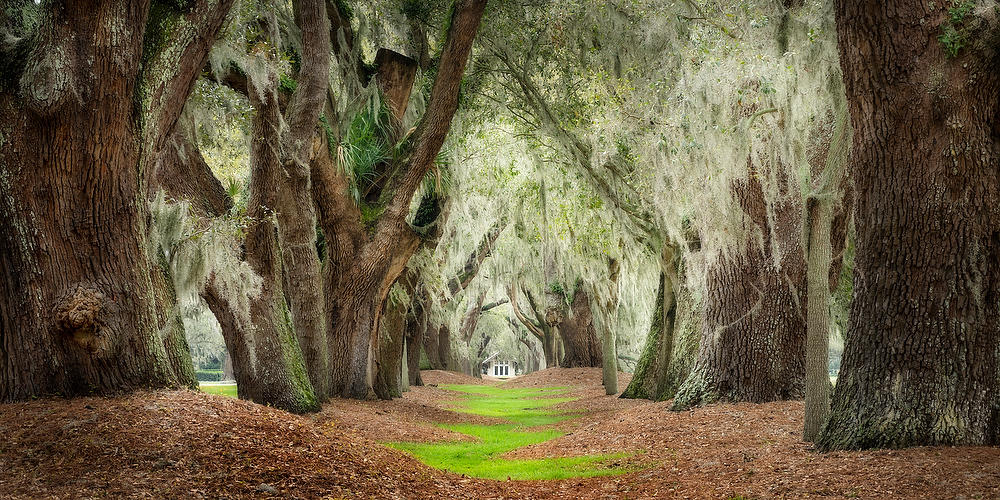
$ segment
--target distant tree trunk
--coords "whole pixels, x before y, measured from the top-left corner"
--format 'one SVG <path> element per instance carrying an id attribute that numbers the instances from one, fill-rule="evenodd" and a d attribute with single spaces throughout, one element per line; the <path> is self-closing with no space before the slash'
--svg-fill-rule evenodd
<path id="1" fill-rule="evenodd" d="M 47 394 L 73 395 L 120 392 L 142 387 L 167 387 L 189 384 L 188 374 L 175 374 L 159 333 L 151 262 L 147 253 L 145 180 L 141 175 L 172 130 L 211 44 L 232 2 L 190 2 L 185 13 L 164 8 L 165 17 L 183 22 L 147 28 L 150 3 L 138 1 L 96 9 L 89 3 L 24 3 L 16 8 L 37 10 L 38 23 L 20 26 L 20 21 L 34 16 L 10 16 L 0 48 L 4 76 L 0 85 L 0 121 L 3 125 L 0 153 L 0 303 L 0 401 L 20 400 Z M 162 34 L 168 35 L 164 44 L 143 44 Z M 114 27 L 114 36 L 107 36 L 108 26 Z"/>
<path id="2" fill-rule="evenodd" d="M 559 325 L 559 333 L 563 340 L 565 351 L 565 356 L 559 365 L 566 368 L 585 367 L 602 367 L 602 345 L 594 325 L 589 294 L 581 287 L 574 294 L 574 298 L 571 308 L 572 314 Z"/>
<path id="3" fill-rule="evenodd" d="M 426 327 L 422 345 L 429 364 L 431 369 L 438 370 L 446 369 L 444 360 L 445 358 L 441 355 L 441 351 L 439 343 L 441 336 L 438 328 L 429 324 Z"/>
<path id="4" fill-rule="evenodd" d="M 406 363 L 407 367 L 408 385 L 413 386 L 424 386 L 420 372 L 420 367 L 421 353 L 425 345 L 424 337 L 427 330 L 426 321 L 426 312 L 424 308 L 425 302 L 420 298 L 423 294 L 418 284 L 417 300 L 415 300 L 410 314 L 406 323 L 406 352 L 407 356 Z"/>
<path id="5" fill-rule="evenodd" d="M 158 258 L 151 274 L 152 286 L 157 309 L 156 317 L 160 335 L 172 370 L 181 385 L 194 389 L 198 389 L 198 381 L 196 377 L 180 309 L 169 266 L 165 256 L 161 250 L 158 254 Z"/>
<path id="6" fill-rule="evenodd" d="M 658 291 L 654 320 L 631 381 L 621 397 L 662 401 L 673 398 L 678 388 L 687 378 L 697 358 L 702 318 L 699 307 L 684 281 L 682 263 L 674 262 L 677 271 L 661 274 L 660 283 L 664 296 Z M 666 296 L 668 290 L 677 290 L 671 293 L 672 298 Z"/>
<path id="7" fill-rule="evenodd" d="M 407 309 L 406 304 L 393 303 L 388 305 L 382 319 L 377 349 L 377 374 L 374 382 L 373 389 L 378 397 L 385 400 L 401 397 L 402 393 L 401 378 L 404 347 L 404 332 L 406 321 Z"/>
<path id="8" fill-rule="evenodd" d="M 233 371 L 232 357 L 228 354 L 228 350 L 223 365 L 223 380 L 235 380 L 235 377 Z"/>
<path id="9" fill-rule="evenodd" d="M 814 442 L 829 415 L 831 383 L 829 377 L 829 340 L 831 292 L 835 290 L 838 283 L 842 259 L 834 259 L 834 252 L 841 252 L 846 245 L 847 233 L 846 217 L 843 209 L 850 206 L 850 201 L 840 203 L 847 184 L 844 169 L 849 149 L 850 123 L 842 103 L 834 125 L 835 131 L 831 139 L 819 148 L 820 152 L 813 162 L 815 171 L 820 163 L 824 164 L 815 193 L 807 199 L 807 291 L 809 308 L 807 314 L 805 417 L 803 433 L 803 441 Z"/>
<path id="10" fill-rule="evenodd" d="M 609 291 L 607 299 L 599 302 L 599 324 L 602 347 L 602 379 L 607 395 L 613 395 L 618 393 L 618 358 L 616 341 L 618 324 L 618 301 L 619 283 L 618 285 L 620 267 L 617 259 L 609 259 L 609 274 L 608 281 Z"/>
<path id="11" fill-rule="evenodd" d="M 449 325 L 442 325 L 438 327 L 436 332 L 438 337 L 438 356 L 441 363 L 442 369 L 449 370 L 457 370 L 458 368 L 449 364 L 451 359 L 451 338 Z"/>
<path id="12" fill-rule="evenodd" d="M 602 382 L 605 388 L 607 395 L 613 395 L 618 393 L 618 380 L 617 355 L 616 337 L 612 331 L 602 335 L 602 348 L 603 352 L 602 371 Z"/>
<path id="13" fill-rule="evenodd" d="M 677 268 L 679 260 L 676 250 L 671 244 L 667 243 L 662 250 L 661 271 L 658 286 L 656 305 L 647 339 L 629 386 L 622 393 L 621 398 L 638 399 L 647 399 L 659 401 L 672 397 L 680 380 L 667 380 L 669 368 L 671 364 L 674 345 L 674 327 L 677 315 L 677 292 L 682 285 L 679 282 Z"/>
<path id="14" fill-rule="evenodd" d="M 530 311 L 533 317 L 526 316 L 522 311 L 518 300 L 520 285 L 513 284 L 508 288 L 508 293 L 512 310 L 520 323 L 533 335 L 538 339 L 541 344 L 546 368 L 556 367 L 558 358 L 557 333 L 548 320 L 540 311 L 538 305 L 530 292 L 526 294 L 529 300 Z"/>
<path id="15" fill-rule="evenodd" d="M 210 279 L 201 295 L 212 312 L 219 324 L 227 350 L 227 364 L 230 368 L 232 375 L 232 379 L 236 382 L 238 394 L 240 385 L 249 386 L 253 384 L 252 380 L 254 373 L 251 355 L 252 344 L 250 343 L 251 327 L 249 318 L 240 318 L 233 307 L 229 304 L 214 277 Z"/>
<path id="16" fill-rule="evenodd" d="M 830 382 L 828 369 L 829 323 L 829 306 L 830 296 L 829 269 L 832 259 L 831 254 L 830 233 L 832 222 L 832 200 L 819 200 L 809 209 L 808 292 L 808 302 L 813 306 L 808 309 L 807 323 L 805 417 L 803 440 L 811 442 L 815 440 L 829 413 L 829 404 Z"/>
<path id="17" fill-rule="evenodd" d="M 802 398 L 804 394 L 805 360 L 806 265 L 801 240 L 802 209 L 800 195 L 792 187 L 787 177 L 781 177 L 778 198 L 771 207 L 773 218 L 768 217 L 767 202 L 757 173 L 752 169 L 747 179 L 734 185 L 733 191 L 743 210 L 748 234 L 746 240 L 728 256 L 720 255 L 713 268 L 708 271 L 704 326 L 697 363 L 675 396 L 673 409 L 682 409 L 719 400 L 759 402 Z"/>
<path id="18" fill-rule="evenodd" d="M 855 132 L 850 171 L 855 184 L 856 252 L 853 299 L 841 368 L 833 396 L 831 415 L 816 445 L 823 450 L 934 445 L 995 445 L 1000 443 L 1000 301 L 1000 235 L 997 212 L 1000 201 L 1000 114 L 999 31 L 996 24 L 972 10 L 957 20 L 948 3 L 936 4 L 913 0 L 838 2 L 836 6 L 841 61 L 849 107 Z M 949 28 L 965 40 L 964 47 L 941 36 Z"/>
<path id="19" fill-rule="evenodd" d="M 403 346 L 401 374 L 401 388 L 403 392 L 410 391 L 409 379 L 408 356 L 408 350 L 407 341 L 404 335 Z"/>

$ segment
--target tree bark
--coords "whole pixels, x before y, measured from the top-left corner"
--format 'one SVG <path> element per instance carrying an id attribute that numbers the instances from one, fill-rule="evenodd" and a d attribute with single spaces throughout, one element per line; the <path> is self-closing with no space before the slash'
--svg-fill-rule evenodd
<path id="1" fill-rule="evenodd" d="M 658 401 L 671 397 L 676 388 L 667 388 L 668 383 L 665 379 L 672 360 L 674 337 L 674 325 L 676 320 L 677 306 L 676 296 L 681 283 L 678 282 L 676 268 L 679 259 L 672 244 L 665 243 L 661 253 L 661 265 L 663 269 L 660 274 L 655 308 L 648 336 L 631 381 L 620 397 L 631 399 L 647 399 Z M 661 397 L 670 392 L 670 396 Z"/>
<path id="2" fill-rule="evenodd" d="M 319 405 L 310 382 L 282 285 L 282 257 L 278 243 L 275 210 L 277 203 L 282 164 L 279 155 L 280 125 L 281 121 L 276 92 L 276 75 L 271 74 L 266 89 L 251 88 L 250 95 L 251 103 L 256 111 L 253 121 L 251 148 L 251 175 L 247 213 L 254 223 L 247 231 L 245 245 L 247 262 L 262 279 L 261 294 L 250 302 L 250 325 L 243 325 L 243 334 L 235 342 L 247 342 L 249 346 L 238 348 L 253 353 L 248 356 L 234 356 L 234 368 L 238 382 L 238 393 L 241 398 L 299 413 L 318 410 Z"/>
<path id="3" fill-rule="evenodd" d="M 529 332 L 537 338 L 542 345 L 543 357 L 547 368 L 558 366 L 557 361 L 556 336 L 543 314 L 540 313 L 535 302 L 529 293 L 529 304 L 533 318 L 527 316 L 522 312 L 518 298 L 518 291 L 520 287 L 518 284 L 513 284 L 508 288 L 508 293 L 512 310 L 519 322 L 527 328 Z"/>
<path id="4" fill-rule="evenodd" d="M 404 331 L 406 324 L 407 304 L 393 303 L 388 305 L 382 319 L 378 342 L 376 378 L 374 382 L 373 389 L 379 398 L 387 400 L 402 397 L 402 363 L 404 351 Z"/>
<path id="5" fill-rule="evenodd" d="M 202 217 L 220 217 L 232 208 L 233 203 L 225 188 L 214 175 L 204 158 L 195 139 L 195 126 L 193 118 L 185 112 L 178 121 L 174 131 L 168 138 L 164 147 L 147 173 L 147 194 L 149 199 L 154 199 L 158 191 L 162 189 L 171 199 L 190 201 L 192 212 Z"/>
<path id="6" fill-rule="evenodd" d="M 410 386 L 424 386 L 420 372 L 420 366 L 421 354 L 426 345 L 425 334 L 428 330 L 425 306 L 427 298 L 422 286 L 418 283 L 414 302 L 406 322 L 406 351 L 407 357 L 406 361 L 408 382 Z"/>
<path id="7" fill-rule="evenodd" d="M 829 327 L 829 307 L 830 295 L 829 270 L 832 259 L 831 233 L 832 213 L 831 200 L 823 199 L 815 202 L 809 211 L 808 290 L 808 301 L 812 306 L 807 310 L 806 374 L 804 440 L 810 442 L 814 441 L 829 414 L 829 404 L 830 382 L 828 369 Z"/>
<path id="8" fill-rule="evenodd" d="M 601 307 L 603 319 L 601 323 L 603 382 L 607 395 L 614 395 L 618 393 L 618 358 L 616 341 L 618 321 L 618 315 L 619 273 L 620 269 L 618 261 L 614 259 L 609 259 L 609 284 L 610 288 L 608 300 Z"/>
<path id="9" fill-rule="evenodd" d="M 198 384 L 186 337 L 186 334 L 169 265 L 161 249 L 157 256 L 157 261 L 151 274 L 152 284 L 157 310 L 156 316 L 160 337 L 162 341 L 172 370 L 181 385 L 194 389 L 198 389 Z"/>
<path id="10" fill-rule="evenodd" d="M 442 357 L 439 343 L 441 338 L 440 329 L 441 327 L 428 324 L 425 328 L 422 345 L 426 356 L 430 365 L 431 369 L 440 370 L 446 369 L 444 361 L 447 358 Z"/>
<path id="11" fill-rule="evenodd" d="M 807 313 L 805 414 L 803 441 L 814 442 L 829 415 L 831 383 L 829 377 L 829 340 L 831 292 L 835 290 L 838 282 L 832 278 L 839 275 L 842 259 L 833 260 L 834 251 L 841 252 L 846 245 L 847 231 L 841 198 L 848 185 L 844 169 L 849 149 L 850 123 L 841 99 L 836 115 L 833 137 L 820 145 L 812 162 L 815 171 L 821 162 L 824 166 L 818 180 L 819 185 L 807 199 L 807 291 L 809 307 Z M 834 223 L 835 210 L 839 211 L 837 224 Z"/>
<path id="12" fill-rule="evenodd" d="M 464 0 L 456 4 L 432 89 L 427 111 L 413 135 L 412 143 L 398 177 L 387 185 L 392 193 L 369 239 L 358 219 L 341 218 L 337 224 L 332 210 L 322 210 L 327 219 L 322 222 L 324 232 L 338 242 L 336 252 L 331 252 L 334 276 L 328 275 L 333 293 L 326 298 L 331 307 L 333 358 L 331 364 L 333 393 L 355 398 L 373 397 L 373 354 L 383 307 L 389 289 L 404 269 L 410 257 L 420 244 L 420 238 L 407 222 L 411 199 L 439 153 L 458 105 L 458 90 L 476 32 L 485 7 L 485 0 Z M 330 196 L 343 200 L 347 193 L 331 191 Z M 347 239 L 350 245 L 340 246 L 341 237 Z"/>
<path id="13" fill-rule="evenodd" d="M 848 105 L 855 131 L 850 169 L 855 185 L 856 259 L 854 293 L 840 374 L 834 392 L 830 417 L 816 445 L 823 450 L 934 445 L 994 445 L 1000 442 L 1000 377 L 998 315 L 1000 248 L 997 212 L 1000 200 L 997 166 L 1000 162 L 1000 74 L 996 73 L 999 29 L 974 11 L 957 21 L 949 11 L 950 4 L 933 4 L 911 0 L 838 2 L 837 24 Z M 957 49 L 938 37 L 949 27 L 964 36 L 967 44 L 950 58 L 947 51 Z"/>
<path id="14" fill-rule="evenodd" d="M 673 406 L 677 410 L 721 400 L 759 402 L 802 398 L 804 394 L 805 360 L 806 266 L 801 238 L 802 211 L 801 197 L 786 177 L 779 175 L 779 193 L 771 208 L 773 219 L 768 216 L 767 202 L 758 175 L 752 167 L 747 180 L 735 183 L 733 191 L 743 210 L 748 236 L 729 256 L 722 254 L 708 273 L 704 323 L 698 359 L 692 371 L 677 392 Z"/>
<path id="15" fill-rule="evenodd" d="M 192 3 L 188 11 L 163 13 L 187 21 L 172 28 L 167 42 L 153 43 L 164 31 L 162 26 L 147 28 L 150 2 L 117 2 L 99 9 L 88 3 L 48 4 L 25 7 L 39 9 L 41 19 L 37 27 L 23 26 L 21 50 L 14 60 L 7 60 L 0 88 L 0 218 L 6 222 L 0 227 L 0 401 L 20 400 L 47 394 L 75 395 L 126 391 L 141 387 L 170 387 L 189 383 L 188 375 L 174 373 L 159 332 L 152 269 L 146 246 L 147 207 L 143 172 L 171 130 L 231 1 Z M 162 64 L 164 47 L 173 52 L 168 64 Z"/>
<path id="16" fill-rule="evenodd" d="M 589 294 L 581 287 L 574 294 L 574 298 L 571 308 L 572 314 L 563 321 L 558 328 L 565 348 L 565 356 L 561 361 L 560 366 L 567 368 L 586 367 L 602 367 L 602 345 L 594 326 Z"/>
<path id="17" fill-rule="evenodd" d="M 317 132 L 317 123 L 328 92 L 331 42 L 329 21 L 324 0 L 300 0 L 296 5 L 296 20 L 302 32 L 301 68 L 297 85 L 289 100 L 285 116 L 288 126 L 281 131 L 280 139 L 265 143 L 280 148 L 271 154 L 280 157 L 280 174 L 273 179 L 277 182 L 277 194 L 273 208 L 276 216 L 281 256 L 285 295 L 310 382 L 318 400 L 323 401 L 329 396 L 329 381 L 327 327 L 319 256 L 316 250 L 316 215 L 312 196 L 310 160 L 322 146 L 312 138 Z M 277 93 L 277 82 L 273 82 L 268 92 Z"/>

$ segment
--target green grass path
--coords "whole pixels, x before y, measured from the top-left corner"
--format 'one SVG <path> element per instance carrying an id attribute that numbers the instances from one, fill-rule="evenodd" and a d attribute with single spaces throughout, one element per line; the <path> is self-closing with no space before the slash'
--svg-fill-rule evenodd
<path id="1" fill-rule="evenodd" d="M 238 398 L 237 391 L 237 385 L 233 383 L 231 384 L 213 384 L 209 385 L 205 384 L 200 384 L 199 389 L 203 392 L 211 394 L 226 396 L 234 398 Z"/>
<path id="2" fill-rule="evenodd" d="M 622 474 L 629 469 L 608 468 L 603 462 L 623 455 L 596 455 L 579 457 L 526 460 L 511 460 L 500 457 L 505 453 L 522 447 L 556 438 L 564 434 L 560 430 L 531 428 L 555 423 L 576 417 L 576 414 L 552 409 L 554 405 L 576 399 L 564 396 L 568 388 L 529 388 L 507 389 L 496 386 L 466 385 L 442 385 L 441 388 L 457 392 L 460 399 L 451 402 L 453 411 L 505 419 L 512 423 L 495 425 L 467 424 L 439 424 L 440 427 L 474 437 L 475 441 L 462 441 L 439 443 L 385 443 L 389 446 L 408 452 L 427 465 L 474 477 L 502 480 L 509 479 L 555 479 Z"/>

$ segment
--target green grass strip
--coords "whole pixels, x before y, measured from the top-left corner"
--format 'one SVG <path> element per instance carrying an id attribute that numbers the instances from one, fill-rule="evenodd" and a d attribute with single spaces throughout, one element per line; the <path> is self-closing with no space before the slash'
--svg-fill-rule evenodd
<path id="1" fill-rule="evenodd" d="M 550 429 L 534 430 L 529 428 L 555 423 L 575 417 L 577 413 L 555 410 L 552 406 L 577 399 L 563 395 L 569 390 L 563 387 L 506 389 L 498 386 L 464 385 L 441 385 L 442 388 L 460 393 L 460 399 L 453 401 L 451 408 L 458 412 L 505 419 L 512 423 L 495 425 L 464 424 L 438 425 L 443 428 L 471 436 L 476 440 L 439 443 L 387 443 L 387 445 L 410 453 L 427 465 L 474 477 L 501 480 L 509 479 L 530 480 L 625 474 L 629 469 L 606 467 L 604 462 L 625 456 L 624 454 L 550 458 L 527 460 L 513 460 L 501 458 L 503 454 L 522 447 L 547 441 L 563 435 L 562 431 Z"/>

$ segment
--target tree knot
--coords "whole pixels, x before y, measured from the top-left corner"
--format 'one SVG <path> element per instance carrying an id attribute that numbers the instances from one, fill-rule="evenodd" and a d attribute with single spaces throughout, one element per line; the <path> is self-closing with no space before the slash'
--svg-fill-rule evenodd
<path id="1" fill-rule="evenodd" d="M 98 351 L 98 342 L 104 322 L 102 316 L 106 303 L 106 296 L 97 289 L 87 285 L 78 285 L 57 300 L 54 310 L 56 333 L 71 338 L 79 345 L 91 351 Z"/>

